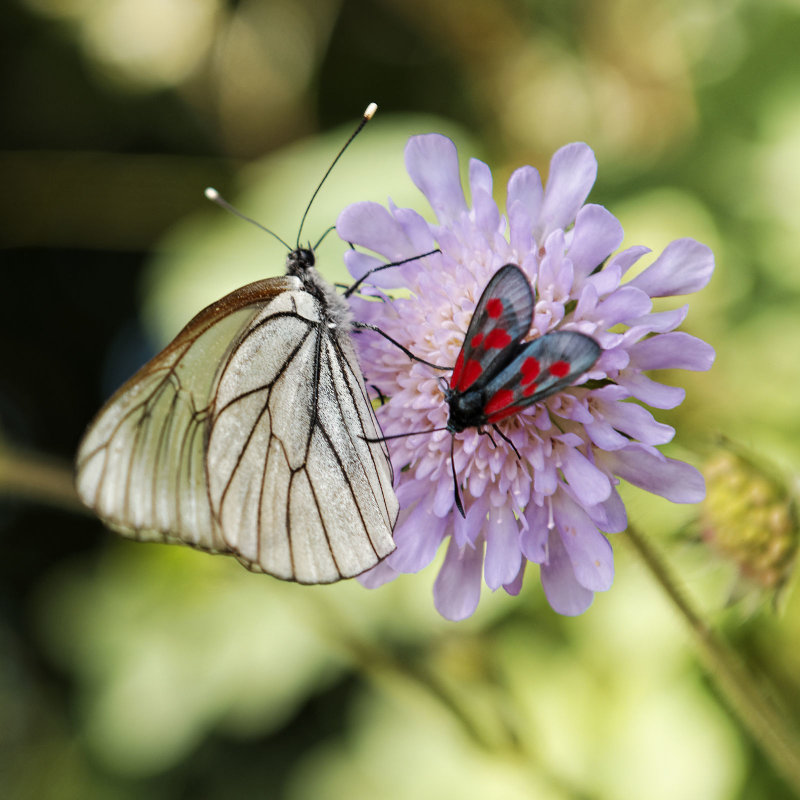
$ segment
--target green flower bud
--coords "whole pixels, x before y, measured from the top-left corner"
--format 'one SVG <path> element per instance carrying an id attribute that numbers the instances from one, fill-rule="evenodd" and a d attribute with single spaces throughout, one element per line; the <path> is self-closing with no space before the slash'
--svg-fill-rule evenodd
<path id="1" fill-rule="evenodd" d="M 798 545 L 798 528 L 795 502 L 786 484 L 731 448 L 727 448 L 716 453 L 707 463 L 704 470 L 707 492 L 701 514 L 701 529 L 703 539 L 727 560 L 734 563 L 743 579 L 765 590 L 778 590 L 790 575 Z"/>

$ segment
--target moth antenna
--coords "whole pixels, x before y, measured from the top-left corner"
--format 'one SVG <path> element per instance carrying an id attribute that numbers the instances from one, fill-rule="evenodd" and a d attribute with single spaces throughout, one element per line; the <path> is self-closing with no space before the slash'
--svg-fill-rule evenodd
<path id="1" fill-rule="evenodd" d="M 215 203 L 230 213 L 239 218 L 254 225 L 258 228 L 272 236 L 282 244 L 288 251 L 292 250 L 291 246 L 275 233 L 260 223 L 244 214 L 232 205 L 221 196 L 217 190 L 212 187 L 208 187 L 204 190 L 204 194 L 207 199 Z"/>
<path id="2" fill-rule="evenodd" d="M 297 248 L 299 248 L 299 244 L 304 224 L 311 207 L 319 191 L 340 158 L 351 143 L 360 132 L 369 120 L 371 120 L 378 108 L 376 104 L 372 101 L 366 108 L 355 130 L 345 143 L 330 165 L 311 197 L 303 215 L 301 221 L 297 236 Z"/>
<path id="3" fill-rule="evenodd" d="M 411 257 L 400 261 L 379 265 L 369 270 L 362 276 L 352 284 L 344 294 L 346 298 L 353 294 L 356 290 L 370 275 L 388 268 L 398 266 L 441 252 L 440 248 L 437 248 L 428 252 Z M 356 249 L 350 242 L 351 249 Z"/>
<path id="4" fill-rule="evenodd" d="M 457 477 L 454 462 L 454 446 L 455 436 L 451 435 L 451 440 L 450 457 L 454 488 L 454 497 L 457 508 L 463 518 L 466 518 L 466 516 L 460 494 Z"/>

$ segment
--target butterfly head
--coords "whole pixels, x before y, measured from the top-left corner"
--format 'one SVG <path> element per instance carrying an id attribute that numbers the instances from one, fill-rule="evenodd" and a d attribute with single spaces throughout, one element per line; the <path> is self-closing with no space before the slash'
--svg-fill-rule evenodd
<path id="1" fill-rule="evenodd" d="M 303 279 L 307 272 L 315 266 L 315 256 L 312 249 L 299 247 L 288 254 L 287 260 L 286 271 L 288 275 L 294 275 Z"/>

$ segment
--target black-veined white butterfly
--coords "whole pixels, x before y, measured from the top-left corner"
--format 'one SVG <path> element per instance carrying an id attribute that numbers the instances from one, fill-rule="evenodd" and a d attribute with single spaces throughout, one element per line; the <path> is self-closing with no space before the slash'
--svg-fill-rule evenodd
<path id="1" fill-rule="evenodd" d="M 230 553 L 250 569 L 306 584 L 327 583 L 356 575 L 374 566 L 394 549 L 392 531 L 398 512 L 391 466 L 350 339 L 352 324 L 348 303 L 316 271 L 313 249 L 301 247 L 297 245 L 288 255 L 285 276 L 261 280 L 236 290 L 198 313 L 170 344 L 123 385 L 102 408 L 84 436 L 78 451 L 76 484 L 80 498 L 114 530 L 138 540 L 183 543 L 212 553 Z M 377 108 L 370 103 L 356 134 Z"/>

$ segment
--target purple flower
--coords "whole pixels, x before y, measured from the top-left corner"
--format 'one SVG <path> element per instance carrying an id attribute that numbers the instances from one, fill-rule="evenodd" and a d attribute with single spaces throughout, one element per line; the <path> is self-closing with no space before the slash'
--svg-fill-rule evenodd
<path id="1" fill-rule="evenodd" d="M 591 335 L 603 348 L 598 362 L 578 384 L 498 423 L 518 452 L 496 435 L 496 447 L 473 427 L 455 435 L 454 461 L 467 518 L 456 512 L 450 463 L 451 434 L 446 431 L 389 440 L 402 512 L 395 530 L 396 552 L 359 579 L 369 588 L 428 565 L 444 541 L 448 549 L 433 590 L 436 607 L 443 616 L 457 621 L 475 612 L 483 578 L 490 589 L 518 594 L 528 562 L 539 563 L 542 584 L 550 605 L 560 614 L 577 615 L 589 608 L 595 592 L 609 589 L 613 579 L 613 553 L 605 534 L 624 531 L 627 514 L 616 488 L 620 478 L 678 503 L 694 503 L 704 498 L 704 480 L 695 468 L 662 455 L 656 447 L 671 440 L 675 430 L 659 422 L 638 401 L 665 410 L 681 404 L 685 391 L 647 378 L 647 370 L 670 368 L 707 370 L 715 357 L 710 345 L 677 329 L 688 309 L 653 312 L 651 298 L 697 291 L 708 283 L 714 267 L 710 248 L 689 239 L 677 240 L 636 277 L 623 283 L 623 276 L 649 249 L 635 246 L 611 256 L 624 237 L 620 223 L 603 206 L 584 203 L 596 177 L 597 161 L 586 143 L 567 144 L 554 155 L 545 189 L 535 168 L 524 166 L 510 176 L 506 200 L 507 218 L 501 215 L 492 197 L 492 176 L 487 164 L 472 159 L 469 170 L 471 208 L 463 195 L 455 145 L 443 135 L 412 136 L 405 150 L 407 170 L 434 210 L 439 224 L 430 224 L 413 210 L 364 202 L 347 207 L 336 222 L 340 237 L 379 254 L 380 258 L 352 250 L 345 257 L 354 279 L 385 260 L 397 261 L 439 248 L 442 252 L 371 276 L 379 302 L 364 297 L 351 299 L 356 318 L 375 324 L 423 360 L 453 366 L 478 299 L 493 274 L 505 263 L 515 263 L 528 275 L 537 296 L 531 338 L 559 328 Z M 409 358 L 379 334 L 365 332 L 355 337 L 367 383 L 390 399 L 377 411 L 385 436 L 443 428 L 448 419 L 440 372 Z M 402 287 L 408 291 L 394 298 L 383 291 Z"/>

